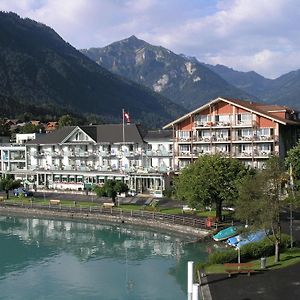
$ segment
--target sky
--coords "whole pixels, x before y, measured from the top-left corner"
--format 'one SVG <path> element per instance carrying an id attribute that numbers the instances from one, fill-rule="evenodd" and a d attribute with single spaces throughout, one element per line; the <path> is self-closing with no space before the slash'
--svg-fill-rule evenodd
<path id="1" fill-rule="evenodd" d="M 275 78 L 290 71 L 300 69 L 300 0 L 295 0 L 0 0 L 0 11 L 12 11 L 23 17 L 27 17 L 43 23 L 51 27 L 68 42 L 78 49 L 106 46 L 111 43 L 134 35 L 152 44 L 162 46 L 174 52 L 196 57 L 199 61 L 212 64 L 222 64 L 240 71 L 254 71 L 268 78 Z"/>

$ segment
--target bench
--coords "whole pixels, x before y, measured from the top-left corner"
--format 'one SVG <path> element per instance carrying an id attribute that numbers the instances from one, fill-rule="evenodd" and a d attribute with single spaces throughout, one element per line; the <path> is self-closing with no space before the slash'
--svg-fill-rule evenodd
<path id="1" fill-rule="evenodd" d="M 59 205 L 61 201 L 56 199 L 51 199 L 50 201 L 49 199 L 49 204 L 52 205 Z"/>
<path id="2" fill-rule="evenodd" d="M 249 277 L 250 275 L 250 274 L 254 272 L 254 265 L 251 263 L 226 263 L 225 265 L 224 263 L 225 272 L 228 273 L 228 277 L 231 277 L 231 274 L 235 274 L 244 273 L 248 274 Z"/>
<path id="3" fill-rule="evenodd" d="M 183 205 L 182 212 L 182 213 L 189 212 L 193 212 L 197 210 L 194 208 L 192 208 L 187 205 Z"/>
<path id="4" fill-rule="evenodd" d="M 110 203 L 109 201 L 109 203 L 105 202 L 104 204 L 103 202 L 103 207 L 106 208 L 111 208 L 115 206 L 115 204 L 114 203 Z"/>

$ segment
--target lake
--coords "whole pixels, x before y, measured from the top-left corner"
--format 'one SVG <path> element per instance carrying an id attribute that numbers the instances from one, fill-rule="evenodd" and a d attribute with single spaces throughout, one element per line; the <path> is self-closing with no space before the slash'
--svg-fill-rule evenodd
<path id="1" fill-rule="evenodd" d="M 179 300 L 186 299 L 186 269 L 188 260 L 203 261 L 207 259 L 208 248 L 207 243 L 197 243 L 185 236 L 161 232 L 156 230 L 130 226 L 123 224 L 106 224 L 77 222 L 67 221 L 0 216 L 0 299 L 68 299 L 139 300 L 145 299 L 158 300 Z"/>

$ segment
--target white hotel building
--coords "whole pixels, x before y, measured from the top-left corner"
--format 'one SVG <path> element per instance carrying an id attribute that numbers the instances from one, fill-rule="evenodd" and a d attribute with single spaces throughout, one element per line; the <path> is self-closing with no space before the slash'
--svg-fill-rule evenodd
<path id="1" fill-rule="evenodd" d="M 89 188 L 94 184 L 101 184 L 107 179 L 121 180 L 128 185 L 132 193 L 149 193 L 160 197 L 170 183 L 169 177 L 172 163 L 172 143 L 170 131 L 150 131 L 144 134 L 139 126 L 133 124 L 124 126 L 116 124 L 109 125 L 81 126 L 68 126 L 47 134 L 39 135 L 23 144 L 12 144 L 0 146 L 1 156 L 1 174 L 13 174 L 16 179 L 22 179 L 24 183 L 32 187 L 60 190 L 74 190 L 79 191 Z"/>

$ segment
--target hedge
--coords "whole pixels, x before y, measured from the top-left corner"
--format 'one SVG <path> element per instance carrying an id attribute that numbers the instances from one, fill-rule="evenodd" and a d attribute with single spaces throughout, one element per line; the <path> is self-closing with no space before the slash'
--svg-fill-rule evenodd
<path id="1" fill-rule="evenodd" d="M 274 255 L 275 251 L 275 246 L 273 241 L 271 237 L 258 242 L 250 243 L 241 247 L 241 258 L 245 261 Z M 233 262 L 237 262 L 237 251 L 234 249 L 227 249 L 229 250 L 219 251 L 210 254 L 208 258 L 208 264 L 220 264 Z M 282 234 L 281 239 L 280 250 L 282 251 L 288 248 L 290 244 L 290 238 L 287 234 Z"/>

